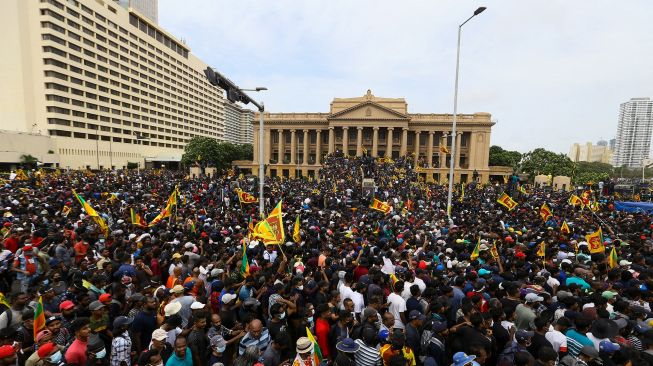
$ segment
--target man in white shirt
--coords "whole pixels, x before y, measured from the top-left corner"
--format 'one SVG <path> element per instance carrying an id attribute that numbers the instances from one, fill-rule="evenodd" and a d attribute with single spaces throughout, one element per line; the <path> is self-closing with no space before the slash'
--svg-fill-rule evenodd
<path id="1" fill-rule="evenodd" d="M 405 313 L 406 309 L 406 300 L 400 295 L 404 289 L 404 285 L 403 281 L 397 281 L 394 285 L 394 292 L 388 296 L 388 303 L 389 305 L 388 310 L 394 317 L 395 321 L 394 328 L 401 329 L 405 329 L 405 325 L 406 317 Z"/>
<path id="2" fill-rule="evenodd" d="M 273 245 L 268 245 L 265 250 L 263 254 L 263 258 L 269 262 L 274 263 L 278 255 Z"/>
<path id="3" fill-rule="evenodd" d="M 366 291 L 366 286 L 362 283 L 358 283 L 356 286 L 356 291 L 352 293 L 352 297 L 351 298 L 354 303 L 354 312 L 357 319 L 360 319 L 360 315 L 365 307 L 364 301 L 364 297 L 363 293 Z"/>
<path id="4" fill-rule="evenodd" d="M 353 279 L 353 275 L 351 272 L 347 272 L 344 277 L 342 286 L 339 288 L 341 303 L 340 301 L 339 308 L 344 311 L 344 303 L 343 305 L 344 300 L 348 298 L 353 300 L 354 295 L 354 291 L 351 288 L 351 284 Z"/>

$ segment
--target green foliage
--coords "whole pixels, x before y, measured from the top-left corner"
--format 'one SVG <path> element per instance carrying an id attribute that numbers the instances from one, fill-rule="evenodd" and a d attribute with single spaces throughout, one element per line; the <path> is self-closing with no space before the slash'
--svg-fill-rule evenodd
<path id="1" fill-rule="evenodd" d="M 511 151 L 505 150 L 499 146 L 494 145 L 490 147 L 489 156 L 489 166 L 509 166 L 514 168 L 512 169 L 516 169 L 519 163 L 522 158 L 522 154 L 517 151 Z"/>
<path id="2" fill-rule="evenodd" d="M 21 155 L 20 158 L 20 163 L 23 165 L 32 166 L 36 166 L 38 162 L 38 159 L 35 157 L 31 155 L 27 154 L 28 155 Z"/>
<path id="3" fill-rule="evenodd" d="M 559 175 L 572 177 L 574 172 L 575 166 L 573 162 L 565 155 L 552 152 L 542 148 L 538 148 L 523 155 L 523 158 L 521 162 L 521 170 L 532 178 L 539 174 L 557 176 Z"/>
<path id="4" fill-rule="evenodd" d="M 128 162 L 127 165 L 127 169 L 137 169 L 139 165 L 137 162 Z"/>
<path id="5" fill-rule="evenodd" d="M 193 137 L 185 147 L 181 162 L 185 165 L 191 165 L 198 162 L 203 166 L 213 166 L 220 170 L 225 170 L 229 168 L 234 160 L 251 160 L 253 156 L 253 149 L 252 145 L 238 145 L 230 143 L 218 143 L 215 139 L 207 137 Z"/>
<path id="6" fill-rule="evenodd" d="M 607 181 L 613 174 L 613 167 L 609 164 L 597 162 L 576 162 L 575 165 L 574 175 L 572 177 L 573 184 L 581 185 L 590 182 L 595 183 L 601 181 Z"/>

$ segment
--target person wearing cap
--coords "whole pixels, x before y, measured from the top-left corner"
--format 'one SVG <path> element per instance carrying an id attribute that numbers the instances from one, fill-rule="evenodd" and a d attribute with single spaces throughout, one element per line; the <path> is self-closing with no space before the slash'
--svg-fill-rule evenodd
<path id="1" fill-rule="evenodd" d="M 72 323 L 72 329 L 75 336 L 75 339 L 65 352 L 65 358 L 67 362 L 79 365 L 86 365 L 87 359 L 87 353 L 86 355 L 88 341 L 91 331 L 89 324 L 89 319 L 83 317 L 75 319 Z"/>
<path id="2" fill-rule="evenodd" d="M 314 363 L 314 343 L 306 337 L 299 337 L 296 343 L 296 355 L 294 360 L 291 366 L 319 366 Z"/>
<path id="3" fill-rule="evenodd" d="M 118 316 L 113 323 L 113 331 L 114 337 L 111 344 L 111 358 L 110 356 L 111 365 L 127 366 L 131 366 L 131 360 L 132 342 L 128 331 L 133 321 L 133 319 L 123 316 Z"/>
<path id="4" fill-rule="evenodd" d="M 192 312 L 190 306 L 195 302 L 195 298 L 190 294 L 194 286 L 194 282 L 189 282 L 184 285 L 177 285 L 171 289 L 172 299 L 169 303 L 179 303 L 181 306 L 179 313 L 182 318 L 182 327 L 186 327 L 191 316 Z"/>
<path id="5" fill-rule="evenodd" d="M 408 320 L 408 324 L 406 326 L 406 343 L 414 352 L 416 357 L 420 356 L 421 346 L 420 348 L 421 338 L 421 329 L 424 322 L 426 318 L 420 311 L 416 310 L 412 310 L 409 314 Z"/>
<path id="6" fill-rule="evenodd" d="M 525 303 L 517 305 L 515 312 L 515 325 L 518 330 L 527 330 L 531 329 L 532 323 L 536 316 L 535 309 L 539 308 L 539 303 L 543 301 L 544 298 L 532 292 L 525 295 Z"/>
<path id="7" fill-rule="evenodd" d="M 478 366 L 478 363 L 475 361 L 476 357 L 475 355 L 467 355 L 466 353 L 462 352 L 458 352 L 453 355 L 453 362 L 450 366 Z"/>
<path id="8" fill-rule="evenodd" d="M 148 352 L 153 350 L 156 351 L 162 361 L 164 365 L 173 353 L 173 349 L 172 345 L 167 342 L 167 332 L 164 330 L 159 328 L 154 330 L 151 334 L 151 342 L 149 346 L 142 352 L 140 354 L 138 361 L 138 365 L 145 365 L 150 362 L 148 357 L 146 356 Z"/>
<path id="9" fill-rule="evenodd" d="M 111 364 L 105 344 L 101 337 L 94 334 L 89 337 L 87 348 L 87 352 L 88 366 L 108 366 Z"/>
<path id="10" fill-rule="evenodd" d="M 517 330 L 515 334 L 515 340 L 502 351 L 498 358 L 497 365 L 501 366 L 505 366 L 514 365 L 515 360 L 515 356 L 520 353 L 525 353 L 529 355 L 532 360 L 535 360 L 528 350 L 528 348 L 531 344 L 531 340 L 535 332 L 523 330 Z"/>
<path id="11" fill-rule="evenodd" d="M 47 357 L 55 351 L 60 348 L 50 340 L 52 340 L 52 334 L 49 330 L 45 329 L 37 334 L 35 342 L 36 349 L 38 349 L 38 352 L 26 352 L 25 354 L 30 356 L 25 360 L 25 366 L 34 366 L 40 364 L 38 361 L 42 358 Z"/>
<path id="12" fill-rule="evenodd" d="M 594 346 L 585 346 L 581 348 L 578 356 L 574 357 L 570 355 L 563 357 L 560 361 L 560 365 L 567 366 L 597 366 L 602 365 L 599 353 Z"/>
<path id="13" fill-rule="evenodd" d="M 354 354 L 358 351 L 360 347 L 352 338 L 346 338 L 341 341 L 337 343 L 336 347 L 338 354 L 335 359 L 333 363 L 334 366 L 355 366 L 356 364 L 354 357 Z"/>

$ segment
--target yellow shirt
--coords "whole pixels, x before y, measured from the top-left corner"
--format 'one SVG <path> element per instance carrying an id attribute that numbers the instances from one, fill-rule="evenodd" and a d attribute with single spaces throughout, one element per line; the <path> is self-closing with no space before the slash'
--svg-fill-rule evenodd
<path id="1" fill-rule="evenodd" d="M 397 350 L 393 350 L 391 344 L 386 344 L 381 347 L 379 352 L 383 361 L 384 366 L 388 366 L 391 358 L 400 352 Z M 402 350 L 403 357 L 409 362 L 408 365 L 412 366 L 416 366 L 416 361 L 414 353 L 410 347 L 404 346 Z"/>

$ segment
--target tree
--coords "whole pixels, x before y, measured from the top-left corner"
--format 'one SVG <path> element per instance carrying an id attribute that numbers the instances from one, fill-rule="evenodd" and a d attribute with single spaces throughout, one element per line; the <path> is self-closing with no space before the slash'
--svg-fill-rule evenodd
<path id="1" fill-rule="evenodd" d="M 37 166 L 38 160 L 37 158 L 33 156 L 28 154 L 25 154 L 20 156 L 20 162 L 21 164 L 29 167 L 33 167 Z"/>
<path id="2" fill-rule="evenodd" d="M 249 144 L 239 145 L 226 142 L 222 143 L 218 143 L 215 139 L 207 137 L 193 137 L 186 146 L 182 158 L 183 165 L 191 165 L 198 161 L 203 166 L 213 166 L 220 170 L 225 170 L 231 167 L 231 163 L 236 160 L 252 160 L 253 154 L 253 147 Z"/>
<path id="3" fill-rule="evenodd" d="M 574 164 L 566 155 L 552 152 L 541 148 L 539 148 L 525 154 L 524 154 L 520 165 L 522 171 L 530 176 L 531 178 L 539 174 L 557 176 L 559 175 L 572 177 L 574 172 L 575 166 Z"/>
<path id="4" fill-rule="evenodd" d="M 574 174 L 572 177 L 572 181 L 577 185 L 583 185 L 589 182 L 596 183 L 600 181 L 607 181 L 613 174 L 614 168 L 609 164 L 597 162 L 576 162 L 575 164 Z"/>
<path id="5" fill-rule="evenodd" d="M 509 166 L 514 168 L 512 169 L 516 169 L 518 165 L 522 158 L 522 154 L 517 151 L 511 151 L 505 150 L 499 146 L 494 145 L 490 147 L 489 158 L 489 166 Z"/>

